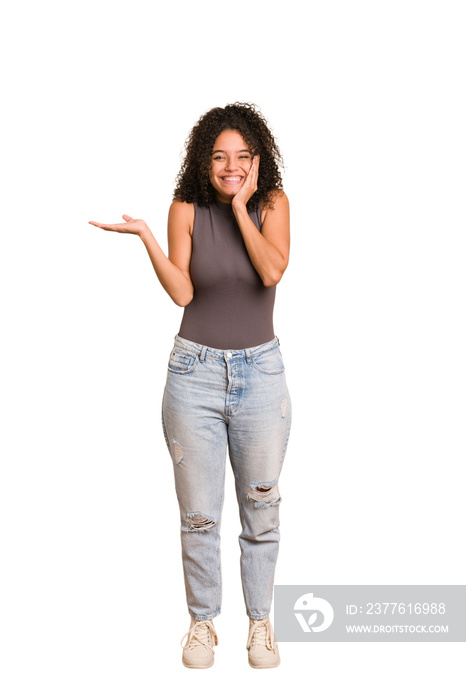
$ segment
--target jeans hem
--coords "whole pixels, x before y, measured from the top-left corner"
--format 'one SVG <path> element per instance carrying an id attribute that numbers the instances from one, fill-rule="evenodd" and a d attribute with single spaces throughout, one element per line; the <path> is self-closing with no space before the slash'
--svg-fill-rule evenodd
<path id="1" fill-rule="evenodd" d="M 214 613 L 210 613 L 205 615 L 201 615 L 195 614 L 190 611 L 189 612 L 192 618 L 196 620 L 197 621 L 207 621 L 212 619 L 219 615 L 221 613 L 221 609 L 217 609 Z"/>
<path id="2" fill-rule="evenodd" d="M 251 619 L 256 620 L 261 620 L 265 619 L 270 616 L 268 615 L 271 613 L 261 614 L 263 615 L 258 614 L 248 613 L 248 617 Z"/>

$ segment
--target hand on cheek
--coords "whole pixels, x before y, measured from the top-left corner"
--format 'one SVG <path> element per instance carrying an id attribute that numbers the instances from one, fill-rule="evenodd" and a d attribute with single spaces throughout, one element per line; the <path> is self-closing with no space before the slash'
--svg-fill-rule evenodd
<path id="1" fill-rule="evenodd" d="M 260 156 L 254 156 L 250 169 L 240 189 L 232 200 L 232 206 L 239 205 L 245 206 L 249 200 L 257 190 L 259 162 Z"/>

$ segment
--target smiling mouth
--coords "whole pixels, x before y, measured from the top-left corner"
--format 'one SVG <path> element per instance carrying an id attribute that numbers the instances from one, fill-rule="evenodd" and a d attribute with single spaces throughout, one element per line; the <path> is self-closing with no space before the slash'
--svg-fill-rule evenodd
<path id="1" fill-rule="evenodd" d="M 242 181 L 243 178 L 241 176 L 238 176 L 234 177 L 222 177 L 221 180 L 227 183 L 236 184 Z"/>

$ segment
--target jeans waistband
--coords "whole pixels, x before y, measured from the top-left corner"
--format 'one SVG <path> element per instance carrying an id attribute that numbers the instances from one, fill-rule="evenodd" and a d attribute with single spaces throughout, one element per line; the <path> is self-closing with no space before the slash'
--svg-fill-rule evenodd
<path id="1" fill-rule="evenodd" d="M 223 358 L 226 356 L 230 358 L 246 358 L 248 361 L 252 356 L 256 356 L 265 351 L 274 348 L 280 344 L 277 335 L 271 340 L 259 345 L 243 349 L 221 349 L 199 344 L 176 335 L 174 341 L 176 346 L 183 348 L 191 348 L 199 355 L 202 362 L 208 352 L 209 353 L 219 358 Z"/>

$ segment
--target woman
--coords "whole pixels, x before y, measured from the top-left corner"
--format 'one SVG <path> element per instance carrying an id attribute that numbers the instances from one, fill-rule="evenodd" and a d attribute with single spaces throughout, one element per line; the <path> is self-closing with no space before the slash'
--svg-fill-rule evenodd
<path id="1" fill-rule="evenodd" d="M 221 612 L 220 530 L 227 445 L 235 480 L 242 530 L 240 537 L 242 586 L 250 626 L 247 644 L 249 664 L 255 668 L 273 668 L 281 662 L 269 618 L 279 540 L 279 502 L 278 480 L 286 451 L 291 421 L 291 405 L 285 378 L 283 361 L 273 326 L 274 291 L 288 264 L 290 232 L 288 199 L 282 189 L 280 152 L 263 116 L 254 105 L 237 103 L 207 111 L 193 128 L 186 143 L 186 154 L 178 177 L 168 219 L 168 258 L 163 252 L 144 221 L 124 215 L 125 224 L 108 225 L 88 222 L 103 229 L 136 234 L 144 243 L 161 284 L 175 303 L 185 310 L 169 361 L 162 408 L 162 422 L 166 442 L 173 462 L 176 491 L 180 508 L 182 554 L 188 609 L 192 618 L 181 661 L 189 668 L 208 668 L 214 663 L 214 647 L 218 641 L 212 619 Z"/>

